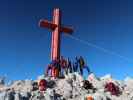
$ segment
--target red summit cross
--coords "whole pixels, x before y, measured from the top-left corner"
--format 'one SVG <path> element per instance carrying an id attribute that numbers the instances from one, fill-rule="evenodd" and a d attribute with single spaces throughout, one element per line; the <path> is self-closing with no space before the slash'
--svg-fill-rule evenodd
<path id="1" fill-rule="evenodd" d="M 51 50 L 51 60 L 56 60 L 60 59 L 60 40 L 61 42 L 60 36 L 61 38 L 60 33 L 63 32 L 64 32 L 68 34 L 70 34 L 74 31 L 70 28 L 61 26 L 61 13 L 59 8 L 55 8 L 53 12 L 53 20 L 50 22 L 46 20 L 40 20 L 39 25 L 41 27 L 45 27 L 51 30 L 52 31 L 52 35 Z"/>

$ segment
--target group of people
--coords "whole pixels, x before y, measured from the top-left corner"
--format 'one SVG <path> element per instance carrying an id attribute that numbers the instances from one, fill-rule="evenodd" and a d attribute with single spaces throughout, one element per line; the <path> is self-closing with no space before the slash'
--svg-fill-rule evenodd
<path id="1" fill-rule="evenodd" d="M 82 76 L 83 74 L 83 69 L 85 69 L 89 72 L 87 73 L 90 73 L 90 69 L 89 68 L 86 64 L 82 56 L 78 57 L 75 57 L 75 60 L 72 62 L 69 58 L 65 59 L 62 55 L 58 61 L 58 59 L 56 60 L 51 61 L 51 62 L 48 66 L 46 70 L 46 74 L 47 76 L 58 77 L 64 77 L 65 73 L 67 75 L 68 73 L 79 72 Z"/>

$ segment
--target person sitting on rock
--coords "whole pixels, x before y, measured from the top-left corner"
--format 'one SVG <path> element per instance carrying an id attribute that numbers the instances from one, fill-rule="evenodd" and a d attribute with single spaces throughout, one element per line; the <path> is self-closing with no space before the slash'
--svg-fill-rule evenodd
<path id="1" fill-rule="evenodd" d="M 78 61 L 79 61 L 80 72 L 82 76 L 83 74 L 83 69 L 86 69 L 88 72 L 89 75 L 90 71 L 90 70 L 86 64 L 85 66 L 85 62 L 82 56 L 81 55 Z"/>

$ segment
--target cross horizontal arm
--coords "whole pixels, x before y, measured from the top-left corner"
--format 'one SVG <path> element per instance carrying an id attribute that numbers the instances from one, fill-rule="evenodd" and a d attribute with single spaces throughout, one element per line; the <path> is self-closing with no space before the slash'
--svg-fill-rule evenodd
<path id="1" fill-rule="evenodd" d="M 73 33 L 73 29 L 66 27 L 61 27 L 60 30 L 60 32 L 63 32 L 71 34 Z"/>
<path id="2" fill-rule="evenodd" d="M 40 20 L 39 25 L 41 27 L 45 27 L 49 29 L 54 30 L 57 26 L 58 25 L 54 24 L 53 23 L 46 20 Z"/>

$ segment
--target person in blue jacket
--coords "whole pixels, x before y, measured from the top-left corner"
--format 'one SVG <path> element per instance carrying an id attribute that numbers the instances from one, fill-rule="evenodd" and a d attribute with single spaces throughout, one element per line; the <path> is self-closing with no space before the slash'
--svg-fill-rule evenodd
<path id="1" fill-rule="evenodd" d="M 75 61 L 73 63 L 73 70 L 74 72 L 78 72 L 79 62 L 78 57 L 75 57 Z"/>

